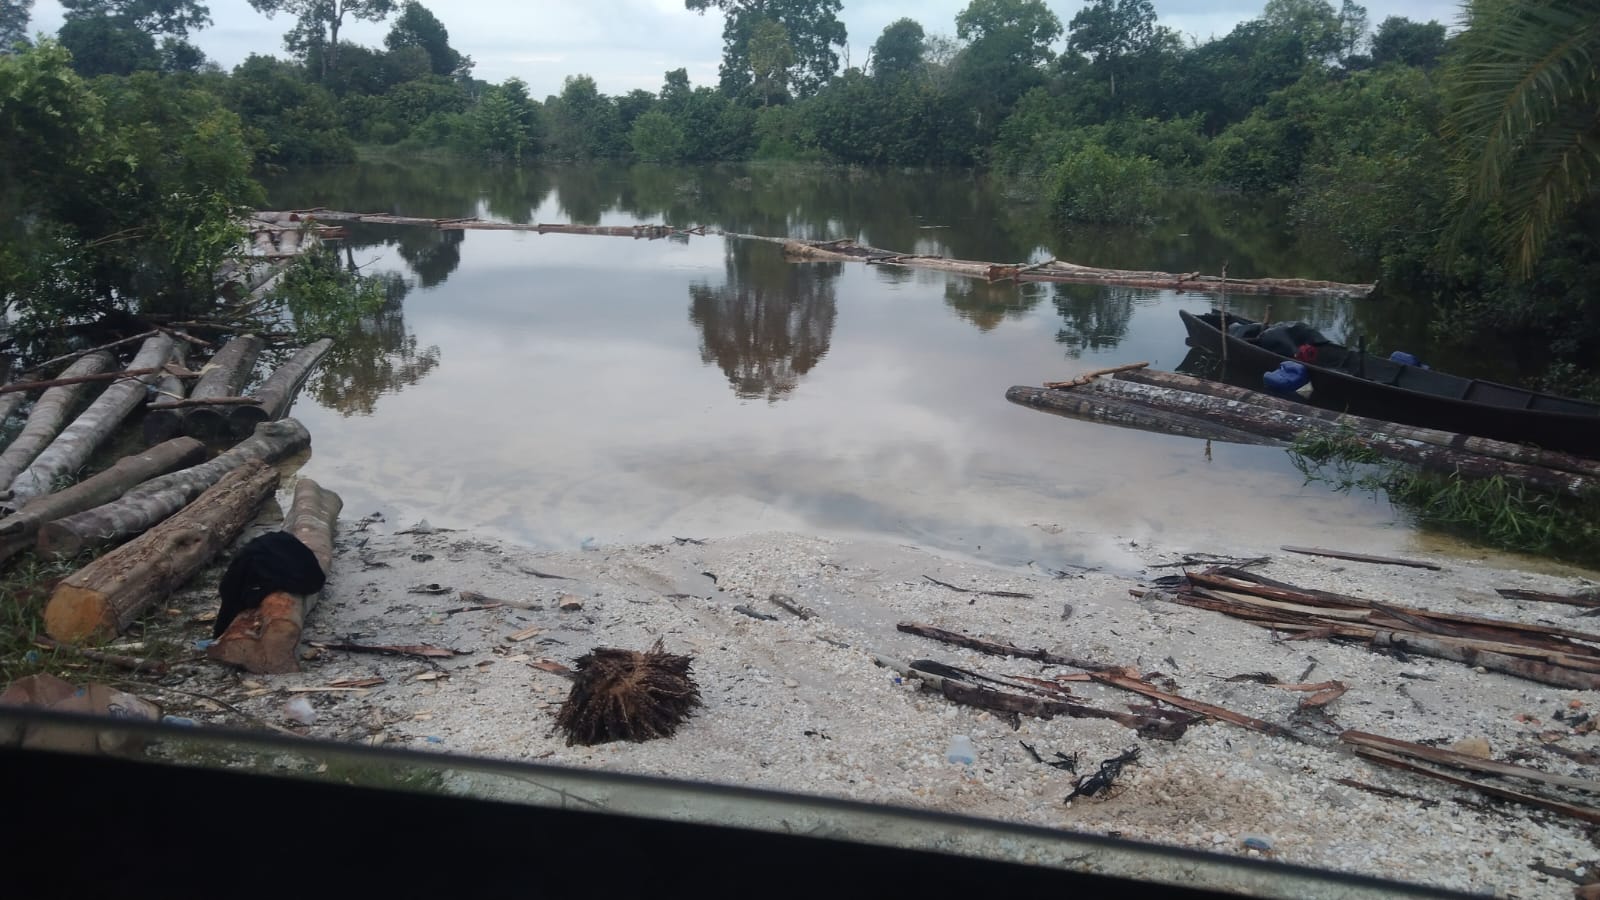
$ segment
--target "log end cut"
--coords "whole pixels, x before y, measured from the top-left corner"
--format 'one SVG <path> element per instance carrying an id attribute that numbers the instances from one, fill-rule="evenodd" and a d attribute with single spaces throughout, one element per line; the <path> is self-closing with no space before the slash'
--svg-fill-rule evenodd
<path id="1" fill-rule="evenodd" d="M 239 666 L 254 674 L 286 674 L 300 671 L 298 651 L 305 615 L 305 599 L 282 591 L 266 596 L 259 607 L 242 612 L 236 616 L 222 636 L 207 649 L 208 656 L 216 661 Z"/>
<path id="2" fill-rule="evenodd" d="M 44 618 L 46 632 L 53 638 L 64 643 L 78 643 L 115 636 L 116 630 L 115 620 L 109 598 L 101 591 L 63 582 L 53 593 L 46 607 Z"/>

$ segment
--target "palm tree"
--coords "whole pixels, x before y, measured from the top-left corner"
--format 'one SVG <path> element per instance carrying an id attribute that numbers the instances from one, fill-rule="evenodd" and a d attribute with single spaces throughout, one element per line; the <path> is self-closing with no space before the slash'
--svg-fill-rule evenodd
<path id="1" fill-rule="evenodd" d="M 1529 275 L 1550 233 L 1573 208 L 1594 196 L 1600 185 L 1600 0 L 1466 0 L 1464 32 L 1456 39 L 1446 80 L 1451 100 L 1445 128 L 1453 140 L 1460 169 L 1459 197 L 1465 205 L 1458 234 L 1493 208 L 1497 208 L 1493 237 L 1516 273 Z"/>

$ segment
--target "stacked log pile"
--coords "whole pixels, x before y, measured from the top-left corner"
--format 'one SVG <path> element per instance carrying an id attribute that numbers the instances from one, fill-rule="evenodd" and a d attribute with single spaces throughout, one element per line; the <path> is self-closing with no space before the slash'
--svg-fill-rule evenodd
<path id="1" fill-rule="evenodd" d="M 246 334 L 227 343 L 199 373 L 186 368 L 188 341 L 161 330 L 55 359 L 0 390 L 3 397 L 36 397 L 21 433 L 0 455 L 0 473 L 9 487 L 6 508 L 0 511 L 0 565 L 24 550 L 66 559 L 91 551 L 108 551 L 59 583 L 45 609 L 45 626 L 52 640 L 65 643 L 103 640 L 126 631 L 141 615 L 215 559 L 252 520 L 279 483 L 277 464 L 307 450 L 311 437 L 302 424 L 284 416 L 306 378 L 332 346 L 328 339 L 304 348 L 268 378 L 251 398 L 237 397 L 261 348 L 261 338 Z M 193 436 L 172 436 L 173 421 L 133 424 L 146 437 L 169 435 L 144 451 L 125 456 L 70 487 L 63 476 L 83 470 L 141 405 L 147 418 L 177 411 L 179 426 L 209 439 L 211 446 Z M 304 481 L 305 509 L 290 530 L 312 547 L 327 568 L 338 496 Z M 130 364 L 120 362 L 112 350 L 137 340 L 141 346 Z M 250 410 L 244 418 L 220 417 L 212 423 L 195 411 Z M 300 598 L 289 644 L 290 658 L 304 614 L 304 598 Z M 268 628 L 276 655 L 285 656 L 283 630 Z M 92 389 L 100 392 L 70 424 L 66 419 Z M 44 376 L 49 365 L 68 364 L 55 379 Z M 186 383 L 197 387 L 184 398 Z"/>

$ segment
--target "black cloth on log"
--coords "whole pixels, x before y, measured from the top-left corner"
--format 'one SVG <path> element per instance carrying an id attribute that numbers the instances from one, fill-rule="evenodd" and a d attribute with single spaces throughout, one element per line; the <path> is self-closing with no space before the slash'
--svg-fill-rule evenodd
<path id="1" fill-rule="evenodd" d="M 325 583 L 325 574 L 313 552 L 292 534 L 284 531 L 273 531 L 260 535 L 244 545 L 229 564 L 220 585 L 221 604 L 214 626 L 214 637 L 219 637 L 238 614 L 247 609 L 258 607 L 265 597 L 277 591 L 306 595 L 320 591 Z"/>

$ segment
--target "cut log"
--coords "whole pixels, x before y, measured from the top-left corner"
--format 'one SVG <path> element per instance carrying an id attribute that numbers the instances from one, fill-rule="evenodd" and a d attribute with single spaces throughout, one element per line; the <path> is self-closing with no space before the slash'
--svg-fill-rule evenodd
<path id="1" fill-rule="evenodd" d="M 66 428 L 55 439 L 11 485 L 13 500 L 23 502 L 52 490 L 56 479 L 74 472 L 83 466 L 96 448 L 110 437 L 117 427 L 146 396 L 146 375 L 137 380 L 120 381 L 106 388 L 96 400 Z M 169 360 L 175 341 L 164 333 L 146 339 L 131 368 L 155 371 Z"/>
<path id="2" fill-rule="evenodd" d="M 324 338 L 302 349 L 270 375 L 267 380 L 250 395 L 260 400 L 260 406 L 241 406 L 233 408 L 229 416 L 229 425 L 236 437 L 250 434 L 259 424 L 276 420 L 286 415 L 295 397 L 312 371 L 334 344 L 332 339 Z"/>
<path id="3" fill-rule="evenodd" d="M 1403 425 L 1366 417 L 1351 415 L 1288 400 L 1263 392 L 1182 374 L 1145 369 L 1124 371 L 1114 374 L 1116 380 L 1187 391 L 1312 417 L 1358 432 L 1382 432 L 1396 437 L 1502 459 L 1600 478 L 1600 460 L 1587 459 L 1570 454 L 1457 433 Z"/>
<path id="4" fill-rule="evenodd" d="M 15 514 L 0 521 L 0 562 L 36 543 L 38 532 L 45 523 L 111 502 L 142 482 L 177 469 L 201 462 L 207 453 L 204 444 L 192 438 L 177 437 L 137 454 L 124 457 L 107 469 L 62 491 L 34 498 Z"/>
<path id="5" fill-rule="evenodd" d="M 1356 432 L 1316 417 L 1213 396 L 1119 380 L 1093 382 L 1060 393 L 1106 395 L 1146 406 L 1151 409 L 1213 421 L 1227 427 L 1285 441 L 1317 434 L 1346 439 L 1390 459 L 1415 465 L 1425 470 L 1480 479 L 1499 477 L 1525 483 L 1553 493 L 1582 497 L 1600 493 L 1600 479 L 1466 452 L 1401 437 L 1388 423 L 1380 423 L 1384 428 L 1370 432 Z"/>
<path id="6" fill-rule="evenodd" d="M 15 389 L 6 393 L 0 393 L 0 424 L 4 423 L 26 399 L 30 383 L 38 379 L 23 375 L 18 381 L 4 386 Z"/>
<path id="7" fill-rule="evenodd" d="M 70 414 L 75 410 L 87 384 L 81 382 L 48 389 L 36 402 L 23 429 L 0 456 L 0 485 L 8 485 L 56 438 Z M 108 352 L 102 351 L 81 357 L 62 374 L 67 377 L 96 374 L 116 366 L 116 359 Z"/>
<path id="8" fill-rule="evenodd" d="M 118 543 L 150 528 L 178 511 L 232 471 L 254 461 L 272 464 L 310 447 L 310 435 L 303 425 L 293 418 L 261 425 L 253 436 L 212 460 L 150 480 L 128 491 L 118 500 L 48 523 L 39 530 L 38 548 L 41 554 L 53 556 L 73 556 L 86 550 Z"/>
<path id="9" fill-rule="evenodd" d="M 256 674 L 279 674 L 300 671 L 298 649 L 307 616 L 314 607 L 317 595 L 303 596 L 280 591 L 268 595 L 259 607 L 241 612 L 207 652 L 212 659 L 239 666 Z M 334 533 L 342 502 L 338 495 L 321 487 L 310 479 L 302 478 L 297 484 L 292 504 L 282 529 L 292 534 L 310 549 L 326 574 L 331 570 Z"/>
<path id="10" fill-rule="evenodd" d="M 158 377 L 154 384 L 155 396 L 152 402 L 146 404 L 145 414 L 142 424 L 143 439 L 148 448 L 183 434 L 183 412 L 179 409 L 163 407 L 163 401 L 184 398 L 187 391 L 185 380 L 170 372 Z M 179 367 L 186 367 L 190 344 L 179 340 L 174 347 L 172 362 Z"/>
<path id="11" fill-rule="evenodd" d="M 239 396 L 254 367 L 265 341 L 255 334 L 244 334 L 229 340 L 202 370 L 202 376 L 190 393 L 190 398 L 195 400 Z M 227 410 L 219 411 L 213 408 L 198 407 L 190 410 L 184 417 L 184 433 L 210 441 L 228 434 Z"/>
<path id="12" fill-rule="evenodd" d="M 122 633 L 152 604 L 167 597 L 227 547 L 253 518 L 277 485 L 278 473 L 261 461 L 253 461 L 227 475 L 183 511 L 125 545 L 108 553 L 71 575 L 55 589 L 46 607 L 44 618 L 47 632 L 57 640 L 78 643 Z"/>
<path id="13" fill-rule="evenodd" d="M 1063 416 L 1082 420 L 1104 422 L 1138 430 L 1233 443 L 1278 446 L 1284 445 L 1281 440 L 1210 422 L 1198 417 L 1155 409 L 1149 406 L 1098 393 L 1054 390 L 1025 386 L 1013 386 L 1006 393 L 1006 399 L 1016 404 Z"/>

